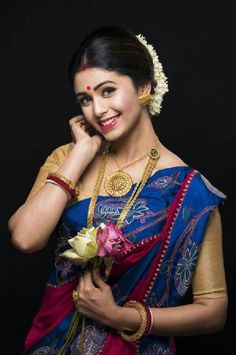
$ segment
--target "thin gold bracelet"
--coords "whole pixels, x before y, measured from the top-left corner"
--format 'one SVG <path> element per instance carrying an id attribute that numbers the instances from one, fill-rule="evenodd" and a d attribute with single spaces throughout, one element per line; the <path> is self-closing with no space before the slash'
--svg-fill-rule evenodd
<path id="1" fill-rule="evenodd" d="M 128 334 L 123 331 L 120 332 L 121 338 L 128 342 L 134 342 L 140 339 L 145 333 L 147 326 L 147 315 L 145 307 L 140 303 L 136 301 L 129 301 L 124 304 L 125 307 L 129 307 L 137 309 L 137 310 L 139 313 L 141 319 L 141 323 L 138 330 L 135 332 L 131 334 Z"/>

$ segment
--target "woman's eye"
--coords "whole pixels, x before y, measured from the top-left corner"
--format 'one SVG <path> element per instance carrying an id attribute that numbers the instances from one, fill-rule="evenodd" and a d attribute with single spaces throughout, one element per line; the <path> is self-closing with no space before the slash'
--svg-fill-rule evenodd
<path id="1" fill-rule="evenodd" d="M 86 105 L 89 104 L 90 99 L 87 97 L 83 97 L 79 99 L 79 103 L 82 105 Z"/>
<path id="2" fill-rule="evenodd" d="M 116 89 L 112 87 L 108 87 L 102 90 L 103 95 L 107 96 L 107 93 L 108 95 L 116 90 Z"/>
<path id="3" fill-rule="evenodd" d="M 91 98 L 86 96 L 82 97 L 78 100 L 78 101 L 80 105 L 85 106 L 89 105 L 89 104 L 91 100 Z M 102 90 L 102 95 L 106 97 L 107 96 L 108 96 L 117 89 L 112 87 L 107 87 Z"/>

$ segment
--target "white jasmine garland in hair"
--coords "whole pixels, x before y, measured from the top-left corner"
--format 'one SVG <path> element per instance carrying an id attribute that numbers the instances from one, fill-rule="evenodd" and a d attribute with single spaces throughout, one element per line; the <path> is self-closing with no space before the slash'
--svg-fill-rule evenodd
<path id="1" fill-rule="evenodd" d="M 149 111 L 151 115 L 155 115 L 160 113 L 164 94 L 169 91 L 168 89 L 167 78 L 164 73 L 162 65 L 159 60 L 158 56 L 155 50 L 152 45 L 148 44 L 145 37 L 140 34 L 136 36 L 138 39 L 147 49 L 152 58 L 153 62 L 154 70 L 154 80 L 157 84 L 154 88 L 154 94 L 152 94 L 152 100 L 148 106 Z"/>

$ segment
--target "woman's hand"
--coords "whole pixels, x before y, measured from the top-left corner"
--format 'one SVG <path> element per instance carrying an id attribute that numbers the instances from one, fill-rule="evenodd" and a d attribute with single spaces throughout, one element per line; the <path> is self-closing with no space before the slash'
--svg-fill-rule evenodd
<path id="1" fill-rule="evenodd" d="M 84 274 L 80 277 L 78 287 L 77 285 L 78 297 L 76 304 L 75 302 L 76 307 L 80 313 L 86 316 L 107 326 L 112 327 L 113 323 L 113 319 L 118 312 L 120 307 L 116 305 L 112 293 L 110 286 L 105 283 L 102 279 L 97 271 L 93 274 L 89 271 L 85 271 Z"/>
<path id="2" fill-rule="evenodd" d="M 82 149 L 83 146 L 83 151 L 86 151 L 86 155 L 91 158 L 91 161 L 97 152 L 98 152 L 102 142 L 103 137 L 87 122 L 83 115 L 78 115 L 69 120 L 69 124 L 71 129 L 71 134 L 73 141 L 75 145 L 79 145 Z"/>

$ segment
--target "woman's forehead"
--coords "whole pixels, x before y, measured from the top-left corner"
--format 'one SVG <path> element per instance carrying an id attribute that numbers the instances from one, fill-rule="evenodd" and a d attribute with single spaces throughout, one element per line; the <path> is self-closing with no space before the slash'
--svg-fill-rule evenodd
<path id="1" fill-rule="evenodd" d="M 106 70 L 101 68 L 91 68 L 83 66 L 81 70 L 75 75 L 75 79 L 80 80 L 80 81 L 86 78 L 87 79 L 93 79 L 103 77 L 119 77 L 120 75 L 115 71 Z"/>
<path id="2" fill-rule="evenodd" d="M 109 81 L 113 82 L 114 84 L 118 84 L 122 82 L 128 78 L 129 80 L 129 77 L 120 74 L 115 71 L 112 71 L 99 68 L 85 68 L 87 69 L 80 70 L 75 76 L 75 82 L 74 82 L 76 87 L 84 88 L 88 86 L 92 88 L 92 89 L 102 82 Z"/>

